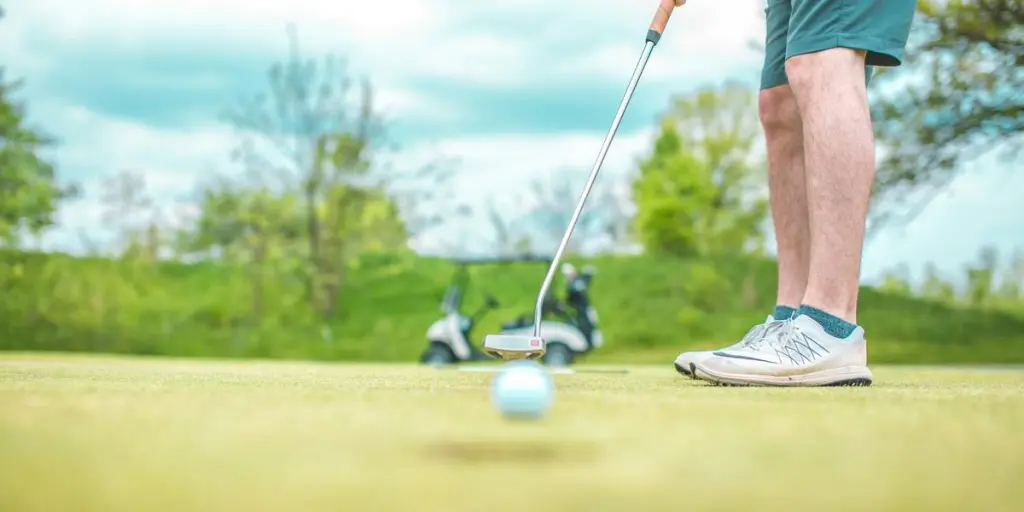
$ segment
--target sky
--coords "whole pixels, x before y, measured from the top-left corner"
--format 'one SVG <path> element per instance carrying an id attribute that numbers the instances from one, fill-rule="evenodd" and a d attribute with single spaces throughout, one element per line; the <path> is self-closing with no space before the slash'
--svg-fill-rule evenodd
<path id="1" fill-rule="evenodd" d="M 0 24 L 0 60 L 8 77 L 26 80 L 19 98 L 28 102 L 30 122 L 55 136 L 60 144 L 54 155 L 62 181 L 79 183 L 84 197 L 61 207 L 59 229 L 47 234 L 41 245 L 54 250 L 83 251 L 86 237 L 99 244 L 109 239 L 112 220 L 104 215 L 104 180 L 123 170 L 142 172 L 167 222 L 185 222 L 195 209 L 189 194 L 210 175 L 239 172 L 229 155 L 238 140 L 222 114 L 240 100 L 266 90 L 268 66 L 288 56 L 287 26 L 295 26 L 304 56 L 344 56 L 353 75 L 370 77 L 400 152 L 392 156 L 397 165 L 412 168 L 440 158 L 452 160 L 454 175 L 441 194 L 515 213 L 533 183 L 568 170 L 582 186 L 639 55 L 656 2 L 628 0 L 469 2 L 462 0 L 404 0 L 400 3 L 345 0 L 148 0 L 144 3 L 132 0 L 6 0 L 7 17 Z M 603 168 L 600 184 L 608 190 L 623 190 L 638 158 L 651 146 L 654 123 L 674 96 L 734 79 L 756 85 L 761 58 L 750 42 L 763 40 L 762 0 L 695 0 L 677 13 L 653 55 Z M 864 281 L 873 281 L 884 271 L 902 263 L 917 271 L 930 262 L 951 274 L 973 259 L 984 244 L 1005 252 L 1024 248 L 1024 175 L 984 155 L 910 224 L 881 232 L 864 248 Z M 483 240 L 490 236 L 487 224 L 477 216 L 414 241 L 422 252 L 440 252 L 465 237 Z"/>

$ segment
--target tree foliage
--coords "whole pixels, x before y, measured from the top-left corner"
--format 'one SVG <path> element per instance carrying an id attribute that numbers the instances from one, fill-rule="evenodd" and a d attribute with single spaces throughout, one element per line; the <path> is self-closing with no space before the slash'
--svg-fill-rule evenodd
<path id="1" fill-rule="evenodd" d="M 491 237 L 491 251 L 500 255 L 512 255 L 528 253 L 553 254 L 561 240 L 578 204 L 579 198 L 591 169 L 563 168 L 531 180 L 526 190 L 518 192 L 503 189 L 501 194 L 484 197 L 484 205 L 474 210 L 480 210 L 489 225 Z M 592 188 L 565 250 L 566 255 L 607 254 L 626 249 L 631 241 L 631 218 L 627 183 L 613 176 L 603 175 Z"/>
<path id="2" fill-rule="evenodd" d="M 287 60 L 273 65 L 268 75 L 268 92 L 257 95 L 228 115 L 241 136 L 236 155 L 248 170 L 247 179 L 259 185 L 232 189 L 221 186 L 204 191 L 204 210 L 193 245 L 205 248 L 215 247 L 235 253 L 243 250 L 252 264 L 262 267 L 269 257 L 296 256 L 298 251 L 304 251 L 299 273 L 303 276 L 311 306 L 324 316 L 334 311 L 348 268 L 363 250 L 404 247 L 408 237 L 393 198 L 386 191 L 387 180 L 374 160 L 386 146 L 384 124 L 375 110 L 373 90 L 368 80 L 352 81 L 342 61 L 330 55 L 321 62 L 301 57 L 296 36 L 291 33 L 291 51 Z"/>
<path id="3" fill-rule="evenodd" d="M 633 185 L 634 200 L 637 208 L 635 229 L 645 249 L 651 252 L 685 256 L 713 254 L 722 252 L 743 253 L 762 248 L 764 223 L 769 209 L 764 190 L 762 160 L 754 154 L 760 131 L 756 114 L 756 94 L 741 84 L 726 84 L 722 89 L 705 89 L 675 100 L 670 110 L 661 121 L 661 128 L 650 154 L 640 162 L 639 171 Z"/>
<path id="4" fill-rule="evenodd" d="M 948 278 L 942 275 L 934 264 L 926 264 L 921 280 L 915 284 L 906 265 L 901 265 L 885 273 L 878 288 L 889 293 L 910 297 L 920 297 L 944 304 L 981 309 L 994 309 L 1020 313 L 1024 311 L 1024 249 L 1008 255 L 1002 255 L 992 246 L 981 247 L 975 260 L 964 265 L 959 279 Z"/>
<path id="5" fill-rule="evenodd" d="M 873 105 L 876 132 L 883 149 L 876 182 L 876 206 L 873 217 L 879 222 L 912 218 L 924 207 L 937 190 L 943 187 L 973 159 L 994 150 L 1005 159 L 1017 159 L 1024 131 L 1024 3 L 1020 0 L 975 0 L 969 1 L 921 0 L 904 66 L 879 75 L 873 86 L 879 96 Z M 908 193 L 924 191 L 924 200 L 907 205 Z"/>
<path id="6" fill-rule="evenodd" d="M 37 234 L 54 223 L 53 218 L 59 203 L 73 193 L 73 189 L 65 188 L 58 184 L 55 168 L 42 153 L 55 142 L 39 131 L 26 125 L 24 105 L 13 98 L 21 82 L 8 82 L 0 66 L 0 244 L 17 244 L 24 233 Z"/>
<path id="7" fill-rule="evenodd" d="M 878 286 L 879 289 L 891 294 L 901 296 L 911 296 L 913 292 L 910 276 L 910 269 L 906 264 L 902 264 L 894 268 L 889 270 L 884 273 Z"/>

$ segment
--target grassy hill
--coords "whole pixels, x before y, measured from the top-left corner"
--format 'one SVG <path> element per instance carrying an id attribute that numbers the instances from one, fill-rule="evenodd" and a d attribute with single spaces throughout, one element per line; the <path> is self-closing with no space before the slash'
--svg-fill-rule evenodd
<path id="1" fill-rule="evenodd" d="M 242 357 L 374 361 L 414 361 L 426 344 L 425 330 L 440 315 L 439 302 L 455 268 L 449 261 L 406 255 L 372 256 L 351 272 L 337 313 L 328 319 L 314 319 L 302 298 L 302 283 L 286 270 L 265 271 L 264 298 L 256 315 L 251 272 L 214 263 L 171 263 L 151 264 L 21 253 L 0 253 L 0 349 L 104 352 L 219 357 Z M 665 362 L 682 349 L 711 347 L 734 341 L 769 312 L 774 302 L 775 274 L 773 261 L 718 258 L 712 261 L 683 261 L 643 256 L 594 259 L 599 270 L 592 293 L 607 340 L 607 349 L 594 358 L 599 361 Z M 1024 363 L 1024 318 L 996 312 L 959 309 L 863 289 L 860 320 L 868 331 L 874 363 Z M 537 262 L 474 267 L 464 307 L 475 311 L 488 291 L 502 303 L 499 309 L 489 312 L 475 331 L 475 339 L 495 330 L 501 322 L 530 312 L 545 267 Z"/>

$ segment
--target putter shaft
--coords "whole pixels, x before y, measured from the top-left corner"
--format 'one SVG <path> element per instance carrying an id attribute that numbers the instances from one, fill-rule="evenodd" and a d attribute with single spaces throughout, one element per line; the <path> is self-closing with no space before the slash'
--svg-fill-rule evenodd
<path id="1" fill-rule="evenodd" d="M 588 197 L 595 182 L 608 151 L 650 56 L 657 41 L 649 36 L 611 125 L 610 129 L 603 142 L 599 153 L 590 175 L 569 222 L 568 226 L 560 242 L 544 279 L 535 303 L 533 337 L 542 339 L 541 326 L 544 300 L 553 282 L 556 271 L 559 265 L 575 227 L 581 215 Z M 667 22 L 667 14 L 664 21 Z"/>

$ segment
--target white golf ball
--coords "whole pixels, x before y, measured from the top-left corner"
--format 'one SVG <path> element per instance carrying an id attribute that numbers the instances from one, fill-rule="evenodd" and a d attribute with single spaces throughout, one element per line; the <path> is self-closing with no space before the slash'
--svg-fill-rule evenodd
<path id="1" fill-rule="evenodd" d="M 503 415 L 513 419 L 536 419 L 544 415 L 551 406 L 554 396 L 554 380 L 550 373 L 540 364 L 530 361 L 517 361 L 505 365 L 497 374 L 493 382 L 492 391 L 492 399 Z"/>

